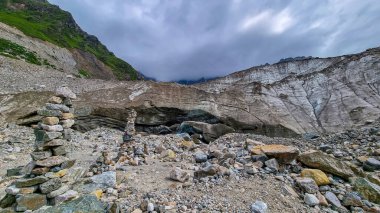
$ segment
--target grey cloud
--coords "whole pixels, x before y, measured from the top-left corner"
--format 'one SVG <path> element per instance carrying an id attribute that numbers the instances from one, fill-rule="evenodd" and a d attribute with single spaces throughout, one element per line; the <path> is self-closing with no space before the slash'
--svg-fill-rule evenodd
<path id="1" fill-rule="evenodd" d="M 345 1 L 335 0 L 312 0 L 308 1 L 286 0 L 263 1 L 257 0 L 139 0 L 112 0 L 108 1 L 84 0 L 79 1 L 59 0 L 49 0 L 64 9 L 71 12 L 81 27 L 86 31 L 97 36 L 113 52 L 130 63 L 144 74 L 164 81 L 219 76 L 260 64 L 277 62 L 280 58 L 299 56 L 317 56 L 322 57 L 359 52 L 367 48 L 380 45 L 380 36 L 380 3 L 376 0 L 349 0 Z"/>

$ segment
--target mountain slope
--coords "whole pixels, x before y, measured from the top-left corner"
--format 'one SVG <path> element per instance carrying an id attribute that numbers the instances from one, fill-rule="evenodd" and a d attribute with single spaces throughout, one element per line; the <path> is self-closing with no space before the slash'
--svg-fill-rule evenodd
<path id="1" fill-rule="evenodd" d="M 0 21 L 8 25 L 15 27 L 21 31 L 26 35 L 35 38 L 69 49 L 73 55 L 77 64 L 77 69 L 84 75 L 95 78 L 127 80 L 135 80 L 141 78 L 141 75 L 128 63 L 118 58 L 111 52 L 94 36 L 88 34 L 82 30 L 76 23 L 70 13 L 62 10 L 57 6 L 51 4 L 44 0 L 2 0 L 0 3 Z"/>

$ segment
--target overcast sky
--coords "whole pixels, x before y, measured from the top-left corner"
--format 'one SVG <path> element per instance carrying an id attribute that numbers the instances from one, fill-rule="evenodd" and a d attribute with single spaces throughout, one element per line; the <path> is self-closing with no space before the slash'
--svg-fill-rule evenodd
<path id="1" fill-rule="evenodd" d="M 83 30 L 98 37 L 107 47 L 119 57 L 125 60 L 145 75 L 164 81 L 220 76 L 261 64 L 277 62 L 281 58 L 300 56 L 316 56 L 323 57 L 360 52 L 371 47 L 380 46 L 380 0 L 288 0 L 161 0 L 48 0 L 71 13 Z"/>

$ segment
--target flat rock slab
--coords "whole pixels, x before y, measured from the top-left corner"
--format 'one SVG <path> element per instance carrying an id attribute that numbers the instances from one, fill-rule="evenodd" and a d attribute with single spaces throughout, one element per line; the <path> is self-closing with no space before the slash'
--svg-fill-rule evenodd
<path id="1" fill-rule="evenodd" d="M 32 210 L 36 210 L 47 204 L 47 200 L 45 195 L 39 194 L 30 194 L 26 195 L 22 195 L 18 197 L 17 196 L 16 203 L 17 201 L 16 211 L 23 211 Z"/>
<path id="2" fill-rule="evenodd" d="M 54 139 L 50 141 L 45 143 L 43 146 L 46 147 L 55 147 L 65 145 L 65 143 L 68 141 L 61 139 Z"/>
<path id="3" fill-rule="evenodd" d="M 38 176 L 34 178 L 23 179 L 19 179 L 15 182 L 15 186 L 19 188 L 27 187 L 32 186 L 34 186 L 45 182 L 49 180 L 49 178 L 42 176 Z"/>
<path id="4" fill-rule="evenodd" d="M 42 151 L 38 152 L 32 152 L 31 155 L 32 159 L 36 161 L 37 160 L 41 160 L 51 157 L 52 155 L 51 151 Z"/>
<path id="5" fill-rule="evenodd" d="M 99 213 L 103 213 L 108 211 L 106 209 L 107 205 L 98 200 L 94 195 L 84 195 L 74 200 L 68 201 L 60 205 L 46 209 L 42 211 L 38 211 L 35 213 L 52 213 L 71 212 L 84 212 Z"/>
<path id="6" fill-rule="evenodd" d="M 300 153 L 298 148 L 292 146 L 278 145 L 274 144 L 276 145 L 267 145 L 259 146 L 253 149 L 259 149 L 262 151 L 261 152 L 270 157 L 272 157 L 276 158 L 279 163 L 290 163 L 294 160 L 296 159 L 299 154 Z"/>
<path id="7" fill-rule="evenodd" d="M 46 159 L 38 161 L 36 161 L 36 165 L 44 167 L 51 167 L 59 165 L 63 163 L 64 162 L 70 160 L 66 157 L 62 156 L 52 156 L 54 157 L 50 157 Z"/>
<path id="8" fill-rule="evenodd" d="M 304 164 L 310 167 L 314 168 L 319 169 L 325 172 L 330 173 L 348 180 L 348 178 L 355 176 L 353 172 L 347 164 L 329 155 L 323 153 L 319 151 L 309 151 L 304 153 L 303 153 L 298 156 L 298 160 Z"/>

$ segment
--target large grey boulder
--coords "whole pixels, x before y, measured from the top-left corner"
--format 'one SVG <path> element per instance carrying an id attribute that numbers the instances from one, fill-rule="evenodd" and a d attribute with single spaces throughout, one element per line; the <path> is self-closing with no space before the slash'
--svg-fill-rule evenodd
<path id="1" fill-rule="evenodd" d="M 210 124 L 201 122 L 191 121 L 185 121 L 187 122 L 183 122 L 179 128 L 180 133 L 187 133 L 191 134 L 196 133 L 202 134 L 204 139 L 206 142 L 210 142 L 220 137 L 221 136 L 226 134 L 235 132 L 236 131 L 232 128 L 226 125 L 222 124 Z M 193 131 L 195 132 L 187 132 L 188 130 Z"/>

